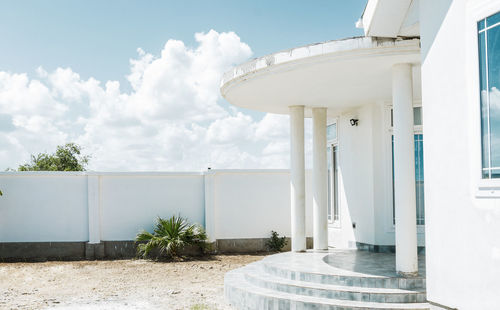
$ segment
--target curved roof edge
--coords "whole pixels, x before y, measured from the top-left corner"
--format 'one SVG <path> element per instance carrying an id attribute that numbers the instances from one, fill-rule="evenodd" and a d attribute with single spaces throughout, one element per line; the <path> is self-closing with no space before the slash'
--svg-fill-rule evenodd
<path id="1" fill-rule="evenodd" d="M 223 74 L 221 85 L 221 92 L 232 82 L 245 76 L 262 70 L 291 62 L 298 61 L 320 56 L 340 54 L 344 54 L 358 51 L 363 52 L 372 49 L 381 49 L 391 51 L 395 48 L 400 49 L 408 48 L 412 50 L 420 48 L 420 40 L 416 38 L 405 39 L 397 38 L 359 37 L 335 40 L 298 47 L 282 51 L 253 59 L 235 67 Z"/>

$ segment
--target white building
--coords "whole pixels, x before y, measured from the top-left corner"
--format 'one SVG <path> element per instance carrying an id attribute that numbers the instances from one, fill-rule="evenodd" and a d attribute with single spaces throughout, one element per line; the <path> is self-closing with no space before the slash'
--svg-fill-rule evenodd
<path id="1" fill-rule="evenodd" d="M 313 117 L 313 227 L 314 249 L 355 248 L 386 252 L 396 248 L 395 268 L 401 276 L 412 277 L 418 272 L 418 246 L 425 247 L 426 258 L 427 298 L 430 307 L 468 309 L 500 309 L 497 299 L 500 286 L 500 180 L 500 149 L 496 150 L 500 134 L 500 1 L 495 0 L 369 0 L 357 26 L 364 29 L 365 37 L 344 39 L 295 48 L 252 60 L 235 68 L 224 76 L 220 92 L 231 104 L 260 111 L 290 115 L 291 137 L 291 205 L 292 251 L 305 251 L 305 215 L 304 117 Z M 237 304 L 242 297 L 227 291 L 230 300 Z M 344 304 L 348 310 L 356 307 Z"/>
<path id="2" fill-rule="evenodd" d="M 191 221 L 203 224 L 220 251 L 261 250 L 271 229 L 292 237 L 292 252 L 274 255 L 226 275 L 225 288 L 228 301 L 240 309 L 500 309 L 497 296 L 500 289 L 500 188 L 500 0 L 369 0 L 357 26 L 364 29 L 365 36 L 299 47 L 252 60 L 235 68 L 224 76 L 221 88 L 222 95 L 232 104 L 256 110 L 290 115 L 291 135 L 291 170 L 212 170 L 186 173 L 166 172 L 142 173 L 0 172 L 0 185 L 4 194 L 0 200 L 0 259 L 128 257 L 135 255 L 133 239 L 140 228 L 150 229 L 154 217 L 181 213 Z M 307 116 L 313 119 L 313 171 L 305 171 L 304 140 L 304 120 Z M 305 252 L 307 237 L 313 236 L 314 250 Z"/>

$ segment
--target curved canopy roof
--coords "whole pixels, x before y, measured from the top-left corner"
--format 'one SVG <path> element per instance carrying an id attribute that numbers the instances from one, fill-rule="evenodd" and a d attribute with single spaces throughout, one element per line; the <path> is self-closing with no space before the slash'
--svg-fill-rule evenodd
<path id="1" fill-rule="evenodd" d="M 385 39 L 370 37 L 361 37 L 315 44 L 280 52 L 252 60 L 236 67 L 224 74 L 221 86 L 221 93 L 231 104 L 250 109 L 266 112 L 288 114 L 288 106 L 301 105 L 308 107 L 328 107 L 329 114 L 368 103 L 380 101 L 390 102 L 392 95 L 392 79 L 391 68 L 395 63 L 414 63 L 414 99 L 420 100 L 420 39 Z"/>

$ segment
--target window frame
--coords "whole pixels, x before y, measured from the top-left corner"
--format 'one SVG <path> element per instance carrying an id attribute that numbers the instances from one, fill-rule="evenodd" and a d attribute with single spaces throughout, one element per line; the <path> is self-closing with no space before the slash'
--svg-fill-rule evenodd
<path id="1" fill-rule="evenodd" d="M 341 228 L 341 214 L 342 216 L 341 207 L 341 189 L 340 164 L 340 159 L 339 136 L 339 126 L 338 119 L 335 118 L 328 121 L 327 126 L 335 124 L 336 126 L 336 135 L 334 139 L 327 140 L 327 148 L 332 147 L 332 153 L 330 154 L 332 157 L 332 167 L 334 163 L 333 158 L 334 154 L 333 151 L 333 147 L 337 147 L 337 157 L 339 168 L 339 174 L 337 188 L 337 202 L 338 218 L 339 219 L 335 220 L 334 211 L 335 209 L 331 201 L 328 201 L 327 207 L 331 209 L 331 218 L 328 218 L 328 223 L 329 227 L 337 228 Z M 329 194 L 328 196 L 329 200 L 331 199 Z M 328 194 L 330 190 L 328 187 Z M 335 169 L 335 167 L 332 168 Z"/>
<path id="2" fill-rule="evenodd" d="M 500 12 L 500 2 L 492 0 L 484 0 L 470 2 L 466 4 L 465 28 L 466 62 L 466 71 L 468 76 L 467 91 L 467 103 L 466 108 L 470 109 L 469 118 L 465 120 L 471 124 L 471 162 L 468 163 L 470 174 L 473 177 L 471 181 L 472 190 L 477 198 L 500 198 L 500 179 L 484 179 L 482 175 L 482 147 L 481 124 L 480 79 L 478 29 L 478 22 L 490 16 Z"/>
<path id="3" fill-rule="evenodd" d="M 386 102 L 384 105 L 384 116 L 383 120 L 384 124 L 383 129 L 384 142 L 385 174 L 385 181 L 386 187 L 385 197 L 386 205 L 384 219 L 387 234 L 388 233 L 395 233 L 395 225 L 393 220 L 394 216 L 393 205 L 394 207 L 393 194 L 392 163 L 392 138 L 393 132 L 391 111 L 393 107 L 392 102 Z M 412 105 L 413 109 L 418 107 L 422 108 L 422 124 L 424 120 L 422 100 L 414 100 Z M 414 125 L 413 134 L 423 134 L 423 124 L 421 125 Z M 421 235 L 425 234 L 425 224 L 417 224 L 417 233 Z"/>
<path id="4" fill-rule="evenodd" d="M 500 21 L 490 26 L 486 24 L 489 17 L 496 15 L 500 15 L 500 11 L 499 11 L 476 22 L 478 41 L 478 65 L 479 63 L 479 51 L 481 47 L 485 48 L 485 75 L 486 90 L 489 94 L 490 90 L 489 83 L 490 79 L 489 76 L 488 53 L 488 30 L 495 28 L 500 29 Z M 484 116 L 488 125 L 488 139 L 487 143 L 488 157 L 488 166 L 486 169 L 483 165 L 483 161 L 481 164 L 481 179 L 500 179 L 498 178 L 492 178 L 492 170 L 499 170 L 492 167 L 492 158 L 491 127 L 491 123 L 490 110 L 487 111 L 486 116 L 483 113 L 482 109 L 480 109 L 481 124 Z M 484 33 L 484 46 L 479 46 L 479 35 Z M 479 72 L 478 73 L 479 85 L 481 85 L 482 80 L 481 74 L 482 66 L 479 65 L 478 68 Z M 490 100 L 490 95 L 486 98 L 486 104 L 489 110 L 491 105 Z M 481 107 L 484 103 L 485 104 L 482 100 L 481 90 L 479 91 L 480 97 L 479 102 Z M 479 29 L 478 25 L 481 21 L 484 24 L 482 29 Z M 484 172 L 485 168 L 488 172 L 488 177 L 484 177 Z M 483 147 L 483 132 L 481 135 L 481 147 Z M 484 151 L 485 150 L 481 149 L 482 156 L 484 156 Z"/>

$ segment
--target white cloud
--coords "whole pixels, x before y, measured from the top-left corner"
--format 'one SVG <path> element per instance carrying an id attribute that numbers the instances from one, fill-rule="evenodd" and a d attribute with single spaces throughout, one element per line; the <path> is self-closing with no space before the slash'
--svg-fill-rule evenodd
<path id="1" fill-rule="evenodd" d="M 37 77 L 30 79 L 27 74 L 18 74 L 0 71 L 0 163 L 0 169 L 14 167 L 28 160 L 30 154 L 55 150 L 55 146 L 71 141 L 81 144 L 92 157 L 89 168 L 93 170 L 200 170 L 210 166 L 214 168 L 286 168 L 288 164 L 288 117 L 269 114 L 259 121 L 235 108 L 224 108 L 219 92 L 219 85 L 222 74 L 232 66 L 248 59 L 251 55 L 251 49 L 234 32 L 220 33 L 213 30 L 206 33 L 195 33 L 197 47 L 186 47 L 182 41 L 168 40 L 159 55 L 154 55 L 139 48 L 137 59 L 130 59 L 130 73 L 127 78 L 132 90 L 128 93 L 121 91 L 119 81 L 98 81 L 93 78 L 85 80 L 70 68 L 60 68 L 48 73 L 41 67 L 36 70 Z"/>

